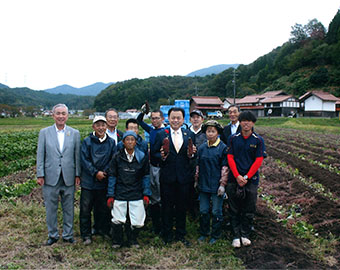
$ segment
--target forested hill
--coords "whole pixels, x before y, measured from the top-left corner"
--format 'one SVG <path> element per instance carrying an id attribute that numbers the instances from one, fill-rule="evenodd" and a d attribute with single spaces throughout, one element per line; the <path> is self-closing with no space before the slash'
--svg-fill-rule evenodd
<path id="1" fill-rule="evenodd" d="M 298 97 L 307 91 L 317 89 L 330 92 L 340 97 L 340 12 L 338 11 L 328 27 L 328 33 L 324 26 L 314 18 L 306 25 L 295 24 L 292 28 L 290 40 L 248 65 L 241 65 L 235 70 L 236 82 L 236 97 L 242 97 L 246 95 L 260 93 L 271 90 L 283 90 Z M 94 101 L 94 107 L 101 112 L 110 107 L 114 107 L 121 110 L 132 108 L 139 108 L 145 100 L 149 100 L 153 109 L 163 104 L 173 104 L 174 99 L 188 99 L 194 95 L 212 95 L 222 97 L 233 96 L 233 77 L 234 69 L 230 68 L 217 75 L 210 75 L 203 77 L 184 77 L 180 76 L 170 77 L 153 77 L 146 79 L 133 79 L 112 85 L 101 92 Z"/>
<path id="2" fill-rule="evenodd" d="M 59 94 L 53 94 L 47 93 L 43 91 L 38 91 L 32 90 L 28 88 L 6 88 L 0 88 L 0 104 L 6 104 L 12 106 L 17 106 L 21 107 L 32 106 L 37 107 L 52 108 L 55 104 L 62 103 L 67 104 L 69 108 L 74 109 L 87 109 L 93 107 L 94 97 L 90 96 L 65 95 Z"/>

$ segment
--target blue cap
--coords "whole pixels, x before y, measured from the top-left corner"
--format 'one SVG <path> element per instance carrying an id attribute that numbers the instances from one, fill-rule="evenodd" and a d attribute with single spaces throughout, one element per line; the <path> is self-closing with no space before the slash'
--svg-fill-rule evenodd
<path id="1" fill-rule="evenodd" d="M 137 135 L 134 131 L 128 130 L 130 131 L 126 131 L 123 135 L 123 139 L 121 140 L 123 140 L 128 136 L 133 136 L 137 141 Z"/>

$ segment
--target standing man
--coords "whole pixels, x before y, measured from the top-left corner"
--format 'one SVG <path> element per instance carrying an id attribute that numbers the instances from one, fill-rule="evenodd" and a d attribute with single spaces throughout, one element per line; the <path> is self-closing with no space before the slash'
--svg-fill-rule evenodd
<path id="1" fill-rule="evenodd" d="M 241 126 L 240 126 L 238 118 L 240 113 L 239 108 L 237 105 L 233 104 L 229 106 L 228 111 L 230 122 L 227 126 L 224 127 L 223 132 L 221 135 L 221 139 L 227 146 L 228 138 L 229 136 L 241 131 Z"/>
<path id="2" fill-rule="evenodd" d="M 73 235 L 74 205 L 75 182 L 78 186 L 80 182 L 80 136 L 79 131 L 65 125 L 68 118 L 68 107 L 64 104 L 58 104 L 54 106 L 52 111 L 55 124 L 49 127 L 42 129 L 39 134 L 37 154 L 37 182 L 42 188 L 46 212 L 46 219 L 48 231 L 48 239 L 45 245 L 51 245 L 57 242 L 59 238 L 57 219 L 58 206 L 59 196 L 61 202 L 63 213 L 63 230 L 62 237 L 64 242 L 73 243 L 75 242 Z"/>
<path id="3" fill-rule="evenodd" d="M 149 133 L 150 149 L 150 181 L 151 189 L 152 193 L 150 197 L 150 208 L 149 206 L 152 221 L 152 225 L 154 233 L 159 234 L 161 233 L 161 209 L 160 186 L 160 158 L 155 155 L 154 146 L 157 133 L 164 129 L 163 120 L 164 122 L 164 117 L 162 111 L 158 110 L 151 111 L 151 121 L 152 125 L 149 125 L 143 121 L 144 113 L 142 109 L 142 112 L 138 115 L 137 120 L 140 125 L 145 131 Z M 145 104 L 142 108 L 148 107 Z"/>
<path id="4" fill-rule="evenodd" d="M 190 121 L 192 125 L 191 125 L 190 129 L 195 135 L 195 141 L 197 149 L 198 149 L 200 145 L 207 141 L 206 135 L 203 131 L 202 133 L 202 126 L 204 121 L 204 117 L 202 112 L 199 110 L 193 110 L 190 114 Z"/>
<path id="5" fill-rule="evenodd" d="M 232 246 L 238 249 L 241 245 L 246 246 L 251 245 L 250 234 L 254 216 L 256 211 L 257 191 L 259 183 L 259 169 L 266 154 L 265 149 L 265 145 L 262 137 L 255 133 L 253 130 L 254 125 L 257 119 L 250 111 L 246 111 L 239 114 L 239 119 L 241 127 L 241 132 L 230 136 L 228 140 L 228 152 L 227 156 L 229 165 L 232 173 L 228 174 L 227 192 L 229 203 L 229 210 L 233 237 Z"/>
<path id="6" fill-rule="evenodd" d="M 126 131 L 123 136 L 122 142 L 124 147 L 117 151 L 111 160 L 110 167 L 108 174 L 108 183 L 107 204 L 109 208 L 112 208 L 111 215 L 112 213 L 113 233 L 112 237 L 113 243 L 113 247 L 117 247 L 122 246 L 124 238 L 124 230 L 123 226 L 127 221 L 127 213 L 131 226 L 125 226 L 128 245 L 138 246 L 137 238 L 140 227 L 143 227 L 146 215 L 145 213 L 144 204 L 147 206 L 149 202 L 149 197 L 151 194 L 149 178 L 149 166 L 148 157 L 136 147 L 137 136 L 134 131 Z"/>
<path id="7" fill-rule="evenodd" d="M 192 125 L 191 124 L 190 131 L 194 132 L 195 138 L 195 143 L 197 150 L 198 150 L 201 145 L 206 142 L 207 138 L 205 132 L 202 131 L 202 126 L 204 121 L 204 117 L 202 112 L 199 110 L 193 110 L 190 114 L 190 121 Z M 188 206 L 188 210 L 190 215 L 193 219 L 196 219 L 199 207 L 198 193 L 195 188 L 194 185 L 194 181 L 192 181 L 192 185 L 190 187 L 190 197 Z M 193 176 L 195 175 L 196 162 L 193 162 L 193 170 L 192 168 Z"/>
<path id="8" fill-rule="evenodd" d="M 111 222 L 110 221 L 110 212 L 106 205 L 106 198 L 108 182 L 107 172 L 108 172 L 110 162 L 116 150 L 115 144 L 114 140 L 107 135 L 106 131 L 107 127 L 105 116 L 96 116 L 93 121 L 92 127 L 93 131 L 89 136 L 84 139 L 81 145 L 81 185 L 80 208 L 79 220 L 80 222 L 80 230 L 81 236 L 85 245 L 89 245 L 92 241 L 91 226 L 92 217 L 91 212 L 93 212 L 94 228 L 97 233 L 102 236 L 109 235 Z"/>
<path id="9" fill-rule="evenodd" d="M 163 130 L 157 133 L 152 154 L 158 157 L 161 161 L 160 183 L 162 211 L 162 229 L 163 239 L 165 243 L 170 243 L 173 239 L 173 223 L 175 218 L 175 228 L 176 226 L 175 237 L 175 241 L 180 241 L 187 246 L 191 244 L 185 239 L 186 231 L 186 213 L 190 188 L 190 184 L 192 184 L 192 169 L 190 162 L 196 152 L 196 147 L 190 143 L 194 140 L 194 134 L 189 130 L 181 128 L 184 122 L 185 111 L 181 108 L 173 107 L 168 111 L 170 127 Z"/>
<path id="10" fill-rule="evenodd" d="M 108 125 L 107 132 L 108 136 L 115 140 L 115 145 L 118 145 L 118 141 L 119 142 L 122 140 L 123 132 L 117 129 L 117 127 L 119 119 L 119 115 L 117 110 L 112 108 L 109 108 L 105 113 L 105 117 L 107 121 L 107 127 Z"/>

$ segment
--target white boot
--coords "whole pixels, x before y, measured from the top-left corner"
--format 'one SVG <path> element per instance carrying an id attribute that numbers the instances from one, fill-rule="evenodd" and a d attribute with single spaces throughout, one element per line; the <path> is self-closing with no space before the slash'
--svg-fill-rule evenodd
<path id="1" fill-rule="evenodd" d="M 249 239 L 245 237 L 241 237 L 242 244 L 243 246 L 247 246 L 251 245 L 251 240 L 249 240 Z"/>
<path id="2" fill-rule="evenodd" d="M 235 238 L 232 242 L 232 246 L 235 248 L 240 248 L 241 247 L 241 243 L 239 238 Z"/>

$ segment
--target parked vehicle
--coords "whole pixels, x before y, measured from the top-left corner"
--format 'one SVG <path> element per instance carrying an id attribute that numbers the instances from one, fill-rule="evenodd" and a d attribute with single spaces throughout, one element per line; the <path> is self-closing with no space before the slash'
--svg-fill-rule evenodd
<path id="1" fill-rule="evenodd" d="M 207 118 L 221 118 L 223 117 L 223 113 L 222 115 L 221 111 L 215 111 L 211 112 L 207 112 Z"/>

